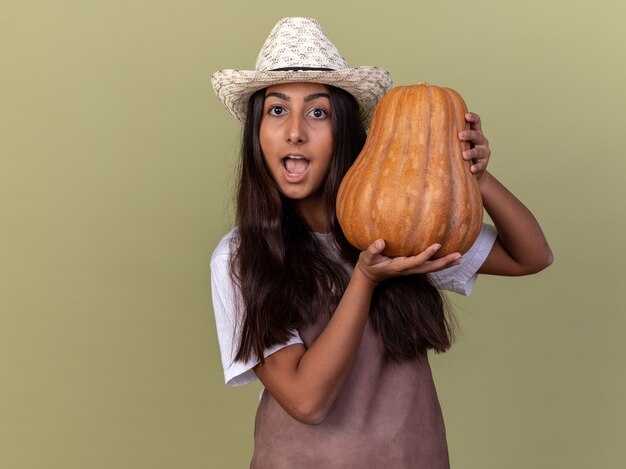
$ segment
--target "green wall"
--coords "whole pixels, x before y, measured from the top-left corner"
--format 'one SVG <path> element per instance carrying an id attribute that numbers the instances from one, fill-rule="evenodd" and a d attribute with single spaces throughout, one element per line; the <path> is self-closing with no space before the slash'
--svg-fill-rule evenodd
<path id="1" fill-rule="evenodd" d="M 431 359 L 447 424 L 453 466 L 467 469 L 512 468 L 612 469 L 623 466 L 626 413 L 626 309 L 622 290 L 626 284 L 624 119 L 626 68 L 624 57 L 626 4 L 622 0 L 432 1 L 267 2 L 232 0 L 218 7 L 207 1 L 69 1 L 0 1 L 0 467 L 9 469 L 212 468 L 247 468 L 258 385 L 230 390 L 223 385 L 210 301 L 209 262 L 212 249 L 231 223 L 231 194 L 240 130 L 212 93 L 208 77 L 219 68 L 252 68 L 257 52 L 273 24 L 283 15 L 315 16 L 352 65 L 381 65 L 392 72 L 396 85 L 427 81 L 456 88 L 481 117 L 493 151 L 490 169 L 532 209 L 541 222 L 556 254 L 555 265 L 539 275 L 518 279 L 482 277 L 471 298 L 453 297 L 463 332 L 455 348 Z"/>

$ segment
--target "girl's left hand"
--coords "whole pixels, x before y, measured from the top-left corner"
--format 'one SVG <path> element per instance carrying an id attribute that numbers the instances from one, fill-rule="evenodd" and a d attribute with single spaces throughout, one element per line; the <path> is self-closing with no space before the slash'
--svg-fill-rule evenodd
<path id="1" fill-rule="evenodd" d="M 485 171 L 490 157 L 490 152 L 489 143 L 482 131 L 481 120 L 479 115 L 475 113 L 469 112 L 464 115 L 466 120 L 470 125 L 470 129 L 459 132 L 458 136 L 461 141 L 466 141 L 470 143 L 471 148 L 463 152 L 463 158 L 467 161 L 471 161 L 470 171 L 479 179 Z"/>

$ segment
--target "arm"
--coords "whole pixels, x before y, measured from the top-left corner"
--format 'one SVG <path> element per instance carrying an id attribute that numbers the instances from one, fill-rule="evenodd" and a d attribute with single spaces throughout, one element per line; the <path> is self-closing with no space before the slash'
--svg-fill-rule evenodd
<path id="1" fill-rule="evenodd" d="M 355 358 L 367 320 L 373 291 L 377 284 L 386 278 L 414 273 L 425 273 L 446 268 L 458 262 L 460 255 L 456 253 L 437 260 L 429 261 L 439 246 L 432 246 L 417 256 L 406 258 L 388 258 L 380 254 L 384 248 L 384 241 L 378 240 L 361 254 L 350 281 L 336 310 L 322 333 L 308 349 L 302 345 L 293 345 L 282 349 L 266 358 L 264 364 L 258 364 L 254 369 L 261 382 L 288 414 L 304 423 L 316 424 L 321 422 L 334 401 Z"/>
<path id="2" fill-rule="evenodd" d="M 484 207 L 494 223 L 498 233 L 498 237 L 492 249 L 478 273 L 515 276 L 532 274 L 540 271 L 549 266 L 553 260 L 552 252 L 538 222 L 528 208 L 523 205 L 512 193 L 493 176 L 485 170 L 490 156 L 489 143 L 482 132 L 480 116 L 473 113 L 467 113 L 466 118 L 470 124 L 470 130 L 460 132 L 459 138 L 470 142 L 473 147 L 463 153 L 464 159 L 473 161 L 470 170 L 477 177 Z"/>

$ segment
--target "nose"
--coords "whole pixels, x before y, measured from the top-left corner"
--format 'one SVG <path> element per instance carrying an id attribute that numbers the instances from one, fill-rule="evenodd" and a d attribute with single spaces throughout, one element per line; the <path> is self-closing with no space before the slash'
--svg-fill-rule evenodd
<path id="1" fill-rule="evenodd" d="M 300 145 L 306 142 L 306 132 L 304 119 L 297 116 L 293 116 L 290 120 L 287 130 L 287 139 L 288 143 L 293 144 Z"/>

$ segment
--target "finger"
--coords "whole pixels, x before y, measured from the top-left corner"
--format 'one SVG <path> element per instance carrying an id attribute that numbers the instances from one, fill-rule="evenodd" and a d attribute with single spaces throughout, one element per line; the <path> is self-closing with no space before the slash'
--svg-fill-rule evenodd
<path id="1" fill-rule="evenodd" d="M 441 247 L 440 243 L 435 243 L 427 248 L 421 253 L 417 255 L 410 258 L 411 259 L 417 262 L 425 262 L 432 258 Z"/>
<path id="2" fill-rule="evenodd" d="M 480 116 L 476 113 L 472 112 L 469 112 L 465 114 L 465 116 L 466 121 L 470 124 L 470 128 L 473 129 L 481 131 L 482 129 L 482 124 Z"/>
<path id="3" fill-rule="evenodd" d="M 472 143 L 477 146 L 479 145 L 483 145 L 487 144 L 487 140 L 482 131 L 478 130 L 463 130 L 458 133 L 458 138 L 462 141 L 468 141 Z"/>
<path id="4" fill-rule="evenodd" d="M 367 251 L 374 255 L 379 254 L 384 250 L 386 244 L 384 240 L 383 239 L 379 239 L 375 241 L 368 247 Z"/>
<path id="5" fill-rule="evenodd" d="M 484 159 L 486 157 L 481 150 L 481 147 L 475 147 L 468 150 L 463 151 L 462 155 L 463 159 L 467 161 Z"/>
<path id="6" fill-rule="evenodd" d="M 397 272 L 403 272 L 412 269 L 429 261 L 430 258 L 440 249 L 441 245 L 439 244 L 434 244 L 425 249 L 424 251 L 414 256 L 406 257 L 397 257 L 392 259 L 392 263 L 394 268 Z"/>
<path id="7" fill-rule="evenodd" d="M 381 254 L 384 249 L 386 244 L 383 239 L 378 239 L 371 244 L 364 252 L 365 256 L 366 256 L 369 263 L 378 255 Z"/>
<path id="8" fill-rule="evenodd" d="M 483 164 L 472 164 L 469 169 L 472 174 L 476 174 L 480 173 L 484 170 L 486 166 Z"/>
<path id="9" fill-rule="evenodd" d="M 488 161 L 488 157 L 484 156 L 480 156 L 472 158 L 463 158 L 470 163 L 469 169 L 472 174 L 475 174 L 483 171 L 487 166 Z"/>
<path id="10" fill-rule="evenodd" d="M 472 163 L 484 166 L 487 164 L 490 158 L 490 154 L 489 150 L 483 149 L 479 147 L 475 147 L 477 148 L 470 151 L 463 152 L 463 159 Z"/>
<path id="11" fill-rule="evenodd" d="M 459 264 L 461 258 L 461 254 L 457 252 L 458 253 L 452 253 L 448 255 L 438 259 L 426 262 L 416 267 L 407 273 L 421 273 L 421 274 L 433 272 L 445 269 Z"/>

